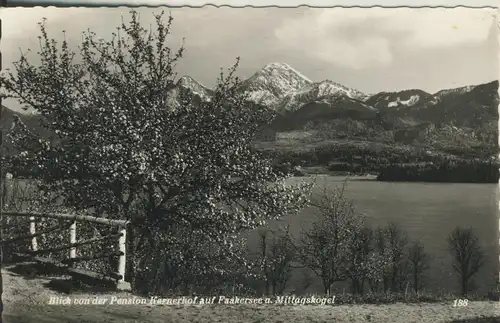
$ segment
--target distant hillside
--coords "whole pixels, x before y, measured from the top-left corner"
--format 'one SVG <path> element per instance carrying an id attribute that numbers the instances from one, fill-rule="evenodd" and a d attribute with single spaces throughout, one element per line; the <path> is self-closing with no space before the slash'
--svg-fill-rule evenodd
<path id="1" fill-rule="evenodd" d="M 366 103 L 380 110 L 385 109 L 389 109 L 409 107 L 413 106 L 422 102 L 425 102 L 430 99 L 432 95 L 424 91 L 420 90 L 403 90 L 405 91 L 393 92 L 383 92 L 373 95 L 366 100 Z"/>
<path id="2" fill-rule="evenodd" d="M 280 131 L 291 131 L 301 129 L 307 124 L 309 125 L 313 124 L 318 126 L 334 119 L 373 120 L 377 117 L 377 110 L 361 101 L 344 96 L 339 96 L 335 94 L 310 101 L 295 110 L 278 115 L 271 126 Z"/>
<path id="3" fill-rule="evenodd" d="M 436 102 L 441 100 L 441 98 L 445 97 L 449 97 L 455 95 L 460 95 L 469 92 L 475 88 L 475 86 L 473 85 L 470 85 L 466 86 L 457 88 L 447 89 L 439 91 L 432 96 L 437 100 Z"/>
<path id="4" fill-rule="evenodd" d="M 19 113 L 15 112 L 4 106 L 2 106 L 2 117 L 0 121 L 0 127 L 4 132 L 4 136 L 2 145 L 2 149 L 3 153 L 11 154 L 14 153 L 12 142 L 6 136 L 13 128 L 15 126 L 16 120 L 20 120 L 23 123 L 32 131 L 37 134 L 47 137 L 49 132 L 40 125 L 40 119 L 36 115 Z"/>
<path id="5" fill-rule="evenodd" d="M 499 102 L 498 93 L 498 81 L 488 83 L 471 87 L 467 87 L 467 90 L 460 89 L 455 91 L 449 90 L 442 92 L 437 96 L 438 100 L 415 105 L 405 111 L 399 110 L 397 114 L 402 117 L 411 117 L 418 120 L 431 122 L 438 125 L 445 124 L 452 124 L 456 126 L 481 127 L 493 120 L 498 120 L 498 106 Z"/>
<path id="6" fill-rule="evenodd" d="M 279 104 L 277 110 L 282 113 L 291 112 L 301 108 L 305 105 L 319 101 L 328 101 L 333 102 L 338 98 L 347 98 L 361 101 L 365 101 L 368 97 L 367 95 L 357 90 L 349 88 L 326 79 L 325 81 L 312 83 L 307 85 L 292 93 L 284 97 Z"/>

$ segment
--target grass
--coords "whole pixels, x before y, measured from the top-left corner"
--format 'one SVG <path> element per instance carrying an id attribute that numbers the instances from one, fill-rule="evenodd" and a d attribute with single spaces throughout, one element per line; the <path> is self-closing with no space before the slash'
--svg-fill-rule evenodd
<path id="1" fill-rule="evenodd" d="M 290 322 L 309 322 L 313 323 L 334 322 L 368 322 L 372 323 L 401 322 L 407 323 L 414 322 L 430 323 L 441 322 L 468 323 L 495 323 L 500 322 L 494 315 L 498 308 L 498 302 L 476 301 L 471 297 L 467 307 L 457 308 L 453 307 L 453 295 L 444 294 L 431 296 L 424 293 L 413 299 L 410 292 L 405 295 L 389 294 L 385 297 L 369 299 L 370 295 L 358 298 L 348 294 L 336 295 L 335 305 L 224 305 L 220 304 L 210 305 L 179 306 L 123 305 L 47 305 L 51 296 L 67 296 L 47 287 L 48 278 L 44 277 L 34 277 L 28 280 L 21 275 L 15 273 L 7 268 L 3 268 L 2 273 L 4 280 L 4 320 L 11 323 L 22 323 L 35 321 L 39 323 L 76 322 L 156 323 L 160 322 L 185 323 L 201 322 L 206 323 L 235 322 L 248 323 L 263 322 L 267 323 Z M 83 298 L 93 298 L 98 295 L 101 299 L 113 296 L 121 298 L 130 298 L 134 295 L 124 293 L 118 294 L 111 292 L 95 294 L 89 291 L 77 291 L 68 297 Z M 303 296 L 311 296 L 322 297 L 316 293 Z M 427 303 L 423 297 L 428 297 Z"/>
<path id="2" fill-rule="evenodd" d="M 452 302 L 455 300 L 464 297 L 447 292 L 435 292 L 426 291 L 422 292 L 396 293 L 391 292 L 385 293 L 368 293 L 361 295 L 345 294 L 339 295 L 336 301 L 339 304 L 386 304 L 403 303 L 407 304 L 422 303 L 433 303 Z M 466 298 L 471 301 L 483 301 L 488 300 L 487 296 L 474 293 L 472 293 L 466 296 Z"/>
<path id="3" fill-rule="evenodd" d="M 469 319 L 461 320 L 454 320 L 449 323 L 500 323 L 500 316 L 493 316 L 491 317 L 486 317 Z"/>
<path id="4" fill-rule="evenodd" d="M 334 306 L 289 306 L 285 307 L 267 306 L 209 306 L 203 307 L 187 306 L 183 307 L 111 306 L 78 306 L 74 305 L 58 306 L 37 305 L 29 307 L 29 311 L 24 310 L 21 304 L 7 308 L 4 318 L 11 323 L 31 322 L 48 323 L 64 322 L 71 323 L 82 322 L 151 323 L 155 322 L 190 323 L 198 322 L 209 323 L 249 323 L 308 322 L 315 323 L 338 322 L 361 322 L 380 323 L 395 322 L 408 323 L 412 322 L 427 323 L 447 322 L 466 323 L 473 323 L 499 322 L 494 320 L 495 304 L 487 303 L 474 303 L 467 308 L 455 309 L 446 304 L 428 305 L 424 304 L 416 306 L 401 304 L 373 306 L 369 305 L 348 306 L 344 305 Z"/>
<path id="5" fill-rule="evenodd" d="M 384 293 L 385 292 L 373 293 L 369 292 L 362 295 L 357 295 L 350 293 L 333 294 L 335 297 L 335 305 L 359 305 L 363 304 L 370 305 L 396 304 L 400 303 L 405 304 L 436 303 L 448 303 L 452 304 L 457 299 L 461 299 L 465 298 L 472 302 L 491 301 L 488 296 L 477 293 L 470 293 L 466 296 L 457 295 L 449 292 L 443 291 L 436 292 L 428 291 L 424 291 L 416 293 L 413 291 L 405 293 L 390 292 Z M 305 293 L 307 294 L 292 295 L 301 298 L 309 298 L 313 297 L 317 299 L 325 297 L 324 295 L 316 293 Z M 274 300 L 276 296 L 269 296 Z"/>

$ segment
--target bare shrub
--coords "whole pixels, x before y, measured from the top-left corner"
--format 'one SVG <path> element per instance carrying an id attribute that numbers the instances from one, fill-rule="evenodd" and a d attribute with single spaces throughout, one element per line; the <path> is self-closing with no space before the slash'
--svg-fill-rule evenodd
<path id="1" fill-rule="evenodd" d="M 292 268 L 292 263 L 295 259 L 296 255 L 294 247 L 291 243 L 289 231 L 289 225 L 283 230 L 277 231 L 261 230 L 260 235 L 261 266 L 265 282 L 265 294 L 268 295 L 271 293 L 274 295 L 283 293 L 291 276 Z"/>
<path id="2" fill-rule="evenodd" d="M 448 244 L 449 250 L 452 256 L 452 266 L 458 275 L 459 276 L 461 292 L 465 297 L 470 290 L 471 284 L 473 276 L 480 270 L 484 263 L 484 256 L 478 238 L 473 232 L 472 228 L 468 228 L 456 227 L 450 234 L 448 238 Z"/>
<path id="3" fill-rule="evenodd" d="M 348 257 L 348 264 L 346 269 L 346 273 L 351 282 L 351 286 L 353 294 L 363 294 L 365 287 L 365 282 L 370 278 L 374 271 L 374 266 L 377 266 L 376 262 L 377 260 L 374 253 L 375 252 L 373 244 L 374 236 L 374 231 L 370 228 L 362 228 L 358 231 L 352 232 L 352 238 L 350 246 L 349 244 Z"/>
<path id="4" fill-rule="evenodd" d="M 423 281 L 425 277 L 425 272 L 429 269 L 430 265 L 430 257 L 425 251 L 424 246 L 420 241 L 415 241 L 408 250 L 409 269 L 411 277 L 411 282 L 415 293 L 419 292 L 423 286 Z"/>
<path id="5" fill-rule="evenodd" d="M 313 271 L 322 281 L 325 295 L 330 295 L 332 286 L 335 282 L 344 281 L 347 277 L 347 270 L 349 262 L 349 249 L 354 243 L 354 233 L 360 231 L 363 225 L 363 217 L 355 213 L 353 202 L 345 197 L 345 190 L 347 183 L 345 182 L 342 186 L 330 190 L 326 185 L 319 197 L 311 203 L 316 209 L 319 220 L 313 223 L 310 230 L 302 230 L 300 239 L 298 243 L 298 260 L 306 267 Z"/>
<path id="6" fill-rule="evenodd" d="M 408 266 L 407 252 L 408 240 L 407 234 L 398 227 L 395 223 L 391 223 L 386 227 L 377 229 L 375 236 L 375 246 L 380 258 L 380 272 L 381 276 L 377 281 L 382 281 L 382 287 L 384 292 L 390 291 L 395 292 L 402 291 L 405 287 L 405 283 L 407 282 Z"/>

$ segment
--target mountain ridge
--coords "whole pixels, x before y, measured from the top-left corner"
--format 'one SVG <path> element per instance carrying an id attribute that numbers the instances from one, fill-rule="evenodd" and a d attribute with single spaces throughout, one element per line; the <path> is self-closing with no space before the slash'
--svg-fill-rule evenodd
<path id="1" fill-rule="evenodd" d="M 341 97 L 353 99 L 378 110 L 397 109 L 416 107 L 420 108 L 434 106 L 446 100 L 450 101 L 449 97 L 464 95 L 473 91 L 477 88 L 492 85 L 497 87 L 498 80 L 474 85 L 468 85 L 455 88 L 450 88 L 431 93 L 418 89 L 408 89 L 397 91 L 384 91 L 372 94 L 367 94 L 354 88 L 348 87 L 329 79 L 318 81 L 313 81 L 302 73 L 285 63 L 269 63 L 241 83 L 241 91 L 247 94 L 250 101 L 264 105 L 280 113 L 287 113 L 295 111 L 319 101 L 334 101 L 334 98 Z M 204 93 L 210 93 L 211 89 L 204 87 Z"/>
<path id="2" fill-rule="evenodd" d="M 447 124 L 453 126 L 472 128 L 491 128 L 491 123 L 498 120 L 498 80 L 481 84 L 441 90 L 432 94 L 419 89 L 410 89 L 398 91 L 384 91 L 370 95 L 331 80 L 313 81 L 286 63 L 269 63 L 241 83 L 240 91 L 247 94 L 250 101 L 263 105 L 277 112 L 277 116 L 270 126 L 274 132 L 302 131 L 306 128 L 326 128 L 320 124 L 329 124 L 333 120 L 356 120 L 368 127 L 377 127 L 378 131 L 398 131 L 417 127 L 422 124 L 431 123 L 438 127 Z M 200 101 L 209 101 L 214 92 L 187 74 L 178 79 L 170 92 L 170 104 L 174 107 L 179 105 L 180 93 L 185 90 Z M 36 117 L 20 113 L 18 114 L 31 125 Z M 336 131 L 334 126 L 330 131 Z"/>
<path id="3" fill-rule="evenodd" d="M 313 102 L 326 98 L 331 101 L 334 97 L 345 97 L 361 101 L 367 105 L 379 110 L 419 106 L 423 105 L 430 106 L 442 102 L 444 98 L 469 93 L 477 87 L 499 82 L 495 80 L 490 82 L 444 89 L 438 91 L 432 94 L 419 89 L 407 89 L 396 91 L 382 91 L 371 95 L 328 79 L 319 81 L 313 81 L 303 74 L 286 63 L 274 62 L 266 65 L 246 79 L 241 82 L 240 90 L 248 95 L 249 101 L 264 105 L 279 112 L 291 112 Z M 203 101 L 208 101 L 215 90 L 204 85 L 189 75 L 184 75 L 176 81 L 174 87 L 170 90 L 172 98 L 169 103 L 177 104 L 181 89 L 186 90 L 194 96 L 198 97 Z"/>

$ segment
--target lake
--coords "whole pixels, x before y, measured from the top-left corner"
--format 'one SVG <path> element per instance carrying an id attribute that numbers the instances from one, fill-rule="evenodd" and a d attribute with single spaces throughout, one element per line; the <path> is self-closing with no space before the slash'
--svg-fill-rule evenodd
<path id="1" fill-rule="evenodd" d="M 480 240 L 485 256 L 485 263 L 475 278 L 476 291 L 484 293 L 494 287 L 498 276 L 499 251 L 498 242 L 497 192 L 498 188 L 496 184 L 477 184 L 380 182 L 357 178 L 350 178 L 346 190 L 346 196 L 354 201 L 356 211 L 365 214 L 370 225 L 375 227 L 394 222 L 407 232 L 410 239 L 420 240 L 424 244 L 426 251 L 432 258 L 429 271 L 427 272 L 426 289 L 453 291 L 459 291 L 458 278 L 451 266 L 451 257 L 447 248 L 447 237 L 456 226 L 471 226 Z M 284 218 L 281 223 L 290 223 L 292 233 L 297 234 L 305 223 L 310 222 L 312 211 L 306 208 L 299 215 Z M 346 177 L 326 176 L 317 176 L 316 186 L 341 186 Z M 321 283 L 318 279 L 309 290 L 322 292 Z M 293 178 L 290 182 L 309 181 L 312 178 Z M 252 239 L 251 246 L 255 244 L 256 239 Z M 293 280 L 298 279 L 298 275 L 294 275 Z M 257 237 L 255 232 L 250 235 Z M 276 227 L 275 221 L 271 226 Z"/>

